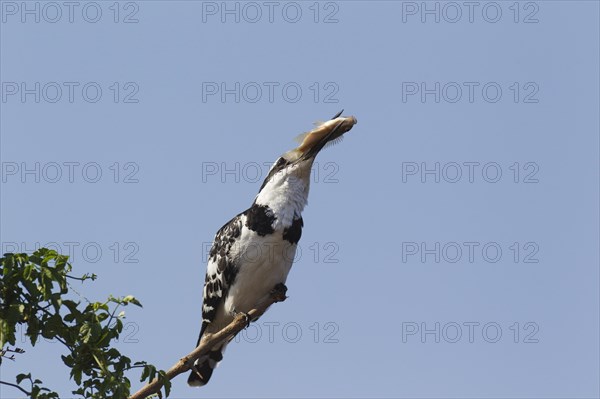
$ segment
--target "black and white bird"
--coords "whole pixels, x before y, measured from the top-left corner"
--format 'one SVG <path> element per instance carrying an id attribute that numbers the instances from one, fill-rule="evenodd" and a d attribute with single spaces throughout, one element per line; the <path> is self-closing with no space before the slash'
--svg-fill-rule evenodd
<path id="1" fill-rule="evenodd" d="M 204 335 L 216 333 L 231 322 L 237 313 L 246 313 L 268 299 L 275 286 L 284 286 L 294 258 L 297 244 L 301 236 L 303 225 L 302 212 L 307 203 L 311 169 L 316 156 L 326 145 L 339 139 L 357 123 L 354 117 L 341 117 L 341 112 L 302 136 L 300 146 L 281 155 L 272 166 L 250 208 L 234 217 L 217 232 L 209 254 L 203 295 L 202 324 L 197 346 Z M 208 382 L 217 364 L 222 360 L 226 343 L 196 360 L 187 381 L 190 386 L 202 386 Z"/>

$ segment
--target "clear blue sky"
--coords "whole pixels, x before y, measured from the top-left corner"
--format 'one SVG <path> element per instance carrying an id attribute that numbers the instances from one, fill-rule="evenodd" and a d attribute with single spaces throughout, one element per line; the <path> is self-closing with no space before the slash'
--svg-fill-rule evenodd
<path id="1" fill-rule="evenodd" d="M 74 273 L 98 273 L 97 283 L 75 288 L 89 299 L 131 294 L 143 301 L 144 309 L 127 309 L 127 328 L 120 346 L 129 356 L 167 368 L 193 348 L 200 327 L 200 309 L 207 248 L 219 226 L 250 205 L 270 162 L 294 145 L 293 137 L 342 109 L 360 121 L 342 143 L 319 154 L 298 259 L 288 279 L 289 300 L 275 306 L 229 350 L 206 388 L 190 389 L 182 376 L 173 381 L 173 397 L 520 397 L 599 397 L 599 387 L 599 7 L 596 1 L 570 1 L 445 3 L 344 1 L 340 2 L 256 3 L 167 1 L 75 3 L 71 8 L 60 3 L 2 1 L 1 48 L 1 250 L 29 250 L 53 242 L 73 255 Z M 72 385 L 60 360 L 60 344 L 42 344 L 1 368 L 1 379 L 9 381 L 26 369 L 68 398 Z M 1 387 L 2 398 L 18 397 L 16 391 Z"/>

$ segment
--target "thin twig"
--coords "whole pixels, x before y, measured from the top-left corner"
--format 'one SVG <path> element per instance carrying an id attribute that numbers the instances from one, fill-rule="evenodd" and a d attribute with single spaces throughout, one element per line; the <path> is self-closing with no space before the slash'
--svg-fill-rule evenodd
<path id="1" fill-rule="evenodd" d="M 29 396 L 30 394 L 31 396 L 31 392 L 26 391 L 25 389 L 20 386 L 16 384 L 6 382 L 2 381 L 0 381 L 0 384 L 2 384 L 6 385 L 11 386 L 18 389 L 25 394 Z"/>
<path id="2" fill-rule="evenodd" d="M 239 332 L 247 326 L 248 322 L 244 314 L 238 314 L 231 323 L 218 332 L 204 337 L 197 348 L 186 356 L 182 358 L 166 372 L 167 379 L 171 380 L 176 376 L 190 370 L 194 361 L 211 351 L 211 349 Z M 255 321 L 274 303 L 286 300 L 285 294 L 275 293 L 264 303 L 251 310 L 247 315 L 251 321 Z M 144 399 L 150 395 L 159 393 L 163 385 L 159 379 L 155 379 L 130 396 L 129 399 Z"/>

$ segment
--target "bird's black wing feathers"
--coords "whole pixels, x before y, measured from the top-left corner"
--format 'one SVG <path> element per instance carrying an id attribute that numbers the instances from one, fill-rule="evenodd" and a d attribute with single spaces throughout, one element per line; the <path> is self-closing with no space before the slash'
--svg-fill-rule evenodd
<path id="1" fill-rule="evenodd" d="M 204 297 L 202 309 L 202 326 L 198 342 L 199 343 L 203 333 L 206 328 L 214 319 L 217 310 L 226 296 L 229 288 L 234 280 L 237 269 L 233 259 L 230 253 L 232 248 L 241 234 L 242 226 L 242 213 L 240 213 L 223 226 L 216 234 L 213 244 L 209 253 L 204 289 Z"/>
<path id="2" fill-rule="evenodd" d="M 202 317 L 202 325 L 196 346 L 198 346 L 207 327 L 214 321 L 218 309 L 222 306 L 230 287 L 235 279 L 237 268 L 231 250 L 241 235 L 243 213 L 240 213 L 220 228 L 216 234 L 209 254 L 203 294 Z M 188 385 L 193 386 L 202 386 L 208 382 L 216 365 L 222 358 L 222 353 L 226 343 L 213 349 L 206 355 L 196 360 L 188 378 Z"/>

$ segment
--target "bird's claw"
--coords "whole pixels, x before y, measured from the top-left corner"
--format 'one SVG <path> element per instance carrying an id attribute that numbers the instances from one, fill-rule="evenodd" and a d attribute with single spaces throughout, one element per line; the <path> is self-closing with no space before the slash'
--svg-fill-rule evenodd
<path id="1" fill-rule="evenodd" d="M 250 326 L 251 322 L 252 321 L 250 316 L 249 313 L 242 312 L 241 314 L 243 315 L 246 324 L 245 328 L 248 328 Z"/>
<path id="2" fill-rule="evenodd" d="M 234 309 L 233 311 L 233 315 L 236 317 L 239 315 L 241 315 L 244 319 L 246 325 L 245 328 L 248 328 L 251 323 L 252 320 L 248 312 L 240 312 Z"/>
<path id="3" fill-rule="evenodd" d="M 271 296 L 276 302 L 280 302 L 285 301 L 286 297 L 287 287 L 282 283 L 278 283 L 271 291 Z"/>

